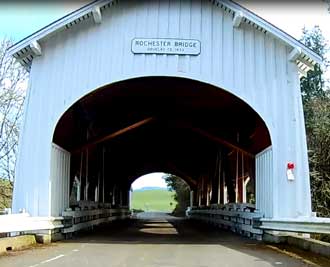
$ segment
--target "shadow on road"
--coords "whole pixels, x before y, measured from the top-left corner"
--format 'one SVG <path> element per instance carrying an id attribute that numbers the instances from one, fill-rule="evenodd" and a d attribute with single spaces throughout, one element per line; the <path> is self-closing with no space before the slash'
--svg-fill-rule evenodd
<path id="1" fill-rule="evenodd" d="M 153 244 L 217 244 L 226 242 L 240 242 L 243 240 L 249 244 L 258 244 L 259 242 L 244 238 L 223 230 L 212 228 L 200 223 L 182 218 L 176 217 L 163 213 L 157 213 L 153 212 L 151 216 L 149 213 L 128 220 L 118 221 L 108 224 L 96 227 L 92 230 L 81 232 L 66 242 L 80 242 L 103 243 L 130 243 Z"/>
<path id="2" fill-rule="evenodd" d="M 261 242 L 242 237 L 231 232 L 209 227 L 209 226 L 197 222 L 175 217 L 162 213 L 146 213 L 138 215 L 135 219 L 114 222 L 110 224 L 97 227 L 92 231 L 79 233 L 73 239 L 65 241 L 71 243 L 108 244 L 133 244 L 154 245 L 158 244 L 179 245 L 192 245 L 192 247 L 206 245 L 209 249 L 213 246 L 219 246 L 223 247 L 229 251 L 235 251 L 233 258 L 238 253 L 245 254 L 254 257 L 256 262 L 260 261 L 272 264 L 268 266 L 311 266 L 312 262 L 307 261 L 297 255 L 289 257 L 278 250 Z M 314 260 L 321 266 L 329 266 L 330 261 L 318 258 Z M 192 253 L 199 253 L 196 250 Z"/>

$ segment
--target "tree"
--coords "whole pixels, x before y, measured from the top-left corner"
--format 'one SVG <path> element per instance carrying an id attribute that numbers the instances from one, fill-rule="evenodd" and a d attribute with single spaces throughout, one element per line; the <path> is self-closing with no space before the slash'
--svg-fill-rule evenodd
<path id="1" fill-rule="evenodd" d="M 314 70 L 312 70 L 307 73 L 307 77 L 301 77 L 301 89 L 303 101 L 304 105 L 308 104 L 313 98 L 325 98 L 325 92 L 324 88 L 325 82 L 323 78 L 323 71 L 320 65 L 316 64 Z M 321 30 L 317 25 L 312 30 L 308 30 L 305 28 L 303 28 L 303 35 L 301 40 L 306 46 L 310 48 L 316 53 L 321 56 L 324 65 L 324 69 L 328 68 L 330 62 L 326 58 L 326 54 L 328 50 L 328 46 L 327 42 L 324 37 Z"/>
<path id="2" fill-rule="evenodd" d="M 181 178 L 175 175 L 169 174 L 168 174 L 164 176 L 164 178 L 170 190 L 174 191 L 175 193 L 174 199 L 177 201 L 177 205 L 174 210 L 174 214 L 181 215 L 185 214 L 185 211 L 190 204 L 190 188 L 188 184 Z"/>
<path id="3" fill-rule="evenodd" d="M 323 78 L 323 69 L 317 64 L 314 69 L 308 72 L 306 77 L 301 78 L 301 89 L 304 108 L 308 148 L 309 148 L 309 158 L 311 185 L 311 189 L 313 210 L 317 212 L 319 216 L 330 217 L 330 129 L 330 97 Z M 319 27 L 315 26 L 312 30 L 303 29 L 303 36 L 301 41 L 315 52 L 320 55 L 324 63 L 324 69 L 328 68 L 329 62 L 326 58 L 326 54 L 328 50 L 328 45 Z"/>
<path id="4" fill-rule="evenodd" d="M 308 138 L 308 143 L 310 150 L 310 161 L 309 159 L 311 174 L 310 172 L 311 180 L 311 188 L 313 208 L 320 216 L 330 217 L 330 97 L 312 100 L 309 104 L 314 116 L 309 120 L 310 130 Z"/>
<path id="5" fill-rule="evenodd" d="M 11 206 L 12 190 L 13 189 L 12 185 L 10 181 L 5 179 L 0 179 L 0 211 Z"/>
<path id="6" fill-rule="evenodd" d="M 0 185 L 0 202 L 5 203 L 8 207 L 8 198 L 11 198 L 11 192 L 14 179 L 14 171 L 16 163 L 16 156 L 18 144 L 19 130 L 22 114 L 23 105 L 27 80 L 27 72 L 16 62 L 14 58 L 6 57 L 6 51 L 12 44 L 11 40 L 5 39 L 0 42 L 0 178 L 2 181 Z"/>

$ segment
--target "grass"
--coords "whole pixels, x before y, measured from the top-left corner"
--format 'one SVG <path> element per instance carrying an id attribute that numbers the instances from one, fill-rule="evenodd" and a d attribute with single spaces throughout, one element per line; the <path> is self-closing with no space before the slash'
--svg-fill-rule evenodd
<path id="1" fill-rule="evenodd" d="M 156 190 L 134 191 L 132 193 L 132 198 L 131 207 L 132 209 L 148 211 L 153 211 L 172 212 L 176 205 L 176 201 L 173 199 L 174 193 L 166 190 L 160 190 Z"/>

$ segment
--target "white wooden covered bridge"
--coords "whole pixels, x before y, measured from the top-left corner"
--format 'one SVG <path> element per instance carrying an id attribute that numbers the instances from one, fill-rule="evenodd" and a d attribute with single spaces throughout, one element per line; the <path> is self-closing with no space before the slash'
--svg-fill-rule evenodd
<path id="1" fill-rule="evenodd" d="M 289 35 L 234 2 L 225 0 L 151 1 L 106 0 L 94 2 L 58 20 L 12 46 L 7 54 L 14 57 L 31 73 L 20 140 L 13 201 L 13 212 L 27 211 L 31 216 L 47 218 L 51 221 L 72 217 L 70 228 L 61 229 L 61 234 L 125 215 L 129 204 L 128 193 L 132 182 L 143 174 L 158 171 L 176 174 L 190 185 L 192 192 L 192 207 L 189 216 L 261 234 L 262 228 L 309 232 L 325 227 L 326 223 L 319 220 L 312 214 L 307 149 L 299 77 L 321 61 L 320 57 Z M 262 218 L 257 232 L 251 222 L 253 218 Z M 248 219 L 248 226 L 243 223 L 238 217 Z M 54 227 L 63 227 L 63 222 Z"/>

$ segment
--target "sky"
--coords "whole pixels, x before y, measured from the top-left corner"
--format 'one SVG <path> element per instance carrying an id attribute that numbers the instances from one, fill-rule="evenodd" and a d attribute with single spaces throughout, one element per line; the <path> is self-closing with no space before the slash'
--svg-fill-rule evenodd
<path id="1" fill-rule="evenodd" d="M 237 2 L 291 35 L 297 39 L 300 39 L 303 27 L 310 29 L 317 24 L 320 27 L 326 39 L 330 41 L 330 14 L 327 10 L 327 5 L 320 0 L 302 1 L 295 1 L 291 0 L 285 1 L 281 0 L 273 1 L 265 1 L 237 0 Z M 44 2 L 18 1 L 13 0 L 11 1 L 4 1 L 0 2 L 0 38 L 6 37 L 11 38 L 16 42 L 29 35 L 41 28 L 69 13 L 90 1 L 42 1 Z M 165 181 L 162 179 L 163 173 L 155 173 L 138 179 L 133 185 L 133 189 L 149 186 L 166 187 Z M 330 69 L 326 76 L 330 80 Z"/>
<path id="2" fill-rule="evenodd" d="M 167 186 L 167 185 L 165 181 L 162 177 L 164 176 L 164 173 L 160 173 L 155 172 L 157 173 L 153 173 L 145 175 L 139 178 L 133 182 L 132 187 L 133 190 L 139 189 L 143 187 L 159 187 L 166 188 Z"/>
<path id="3" fill-rule="evenodd" d="M 41 28 L 69 13 L 89 2 L 88 0 L 78 1 L 38 1 L 34 2 L 26 1 L 0 1 L 0 37 L 6 36 L 18 41 Z M 287 32 L 294 37 L 299 39 L 301 36 L 301 31 L 304 26 L 311 28 L 315 25 L 319 25 L 327 39 L 330 39 L 330 14 L 327 10 L 327 5 L 320 0 L 302 1 L 295 1 L 291 0 L 285 1 L 263 1 L 237 0 L 238 3 L 251 10 L 271 23 Z"/>

